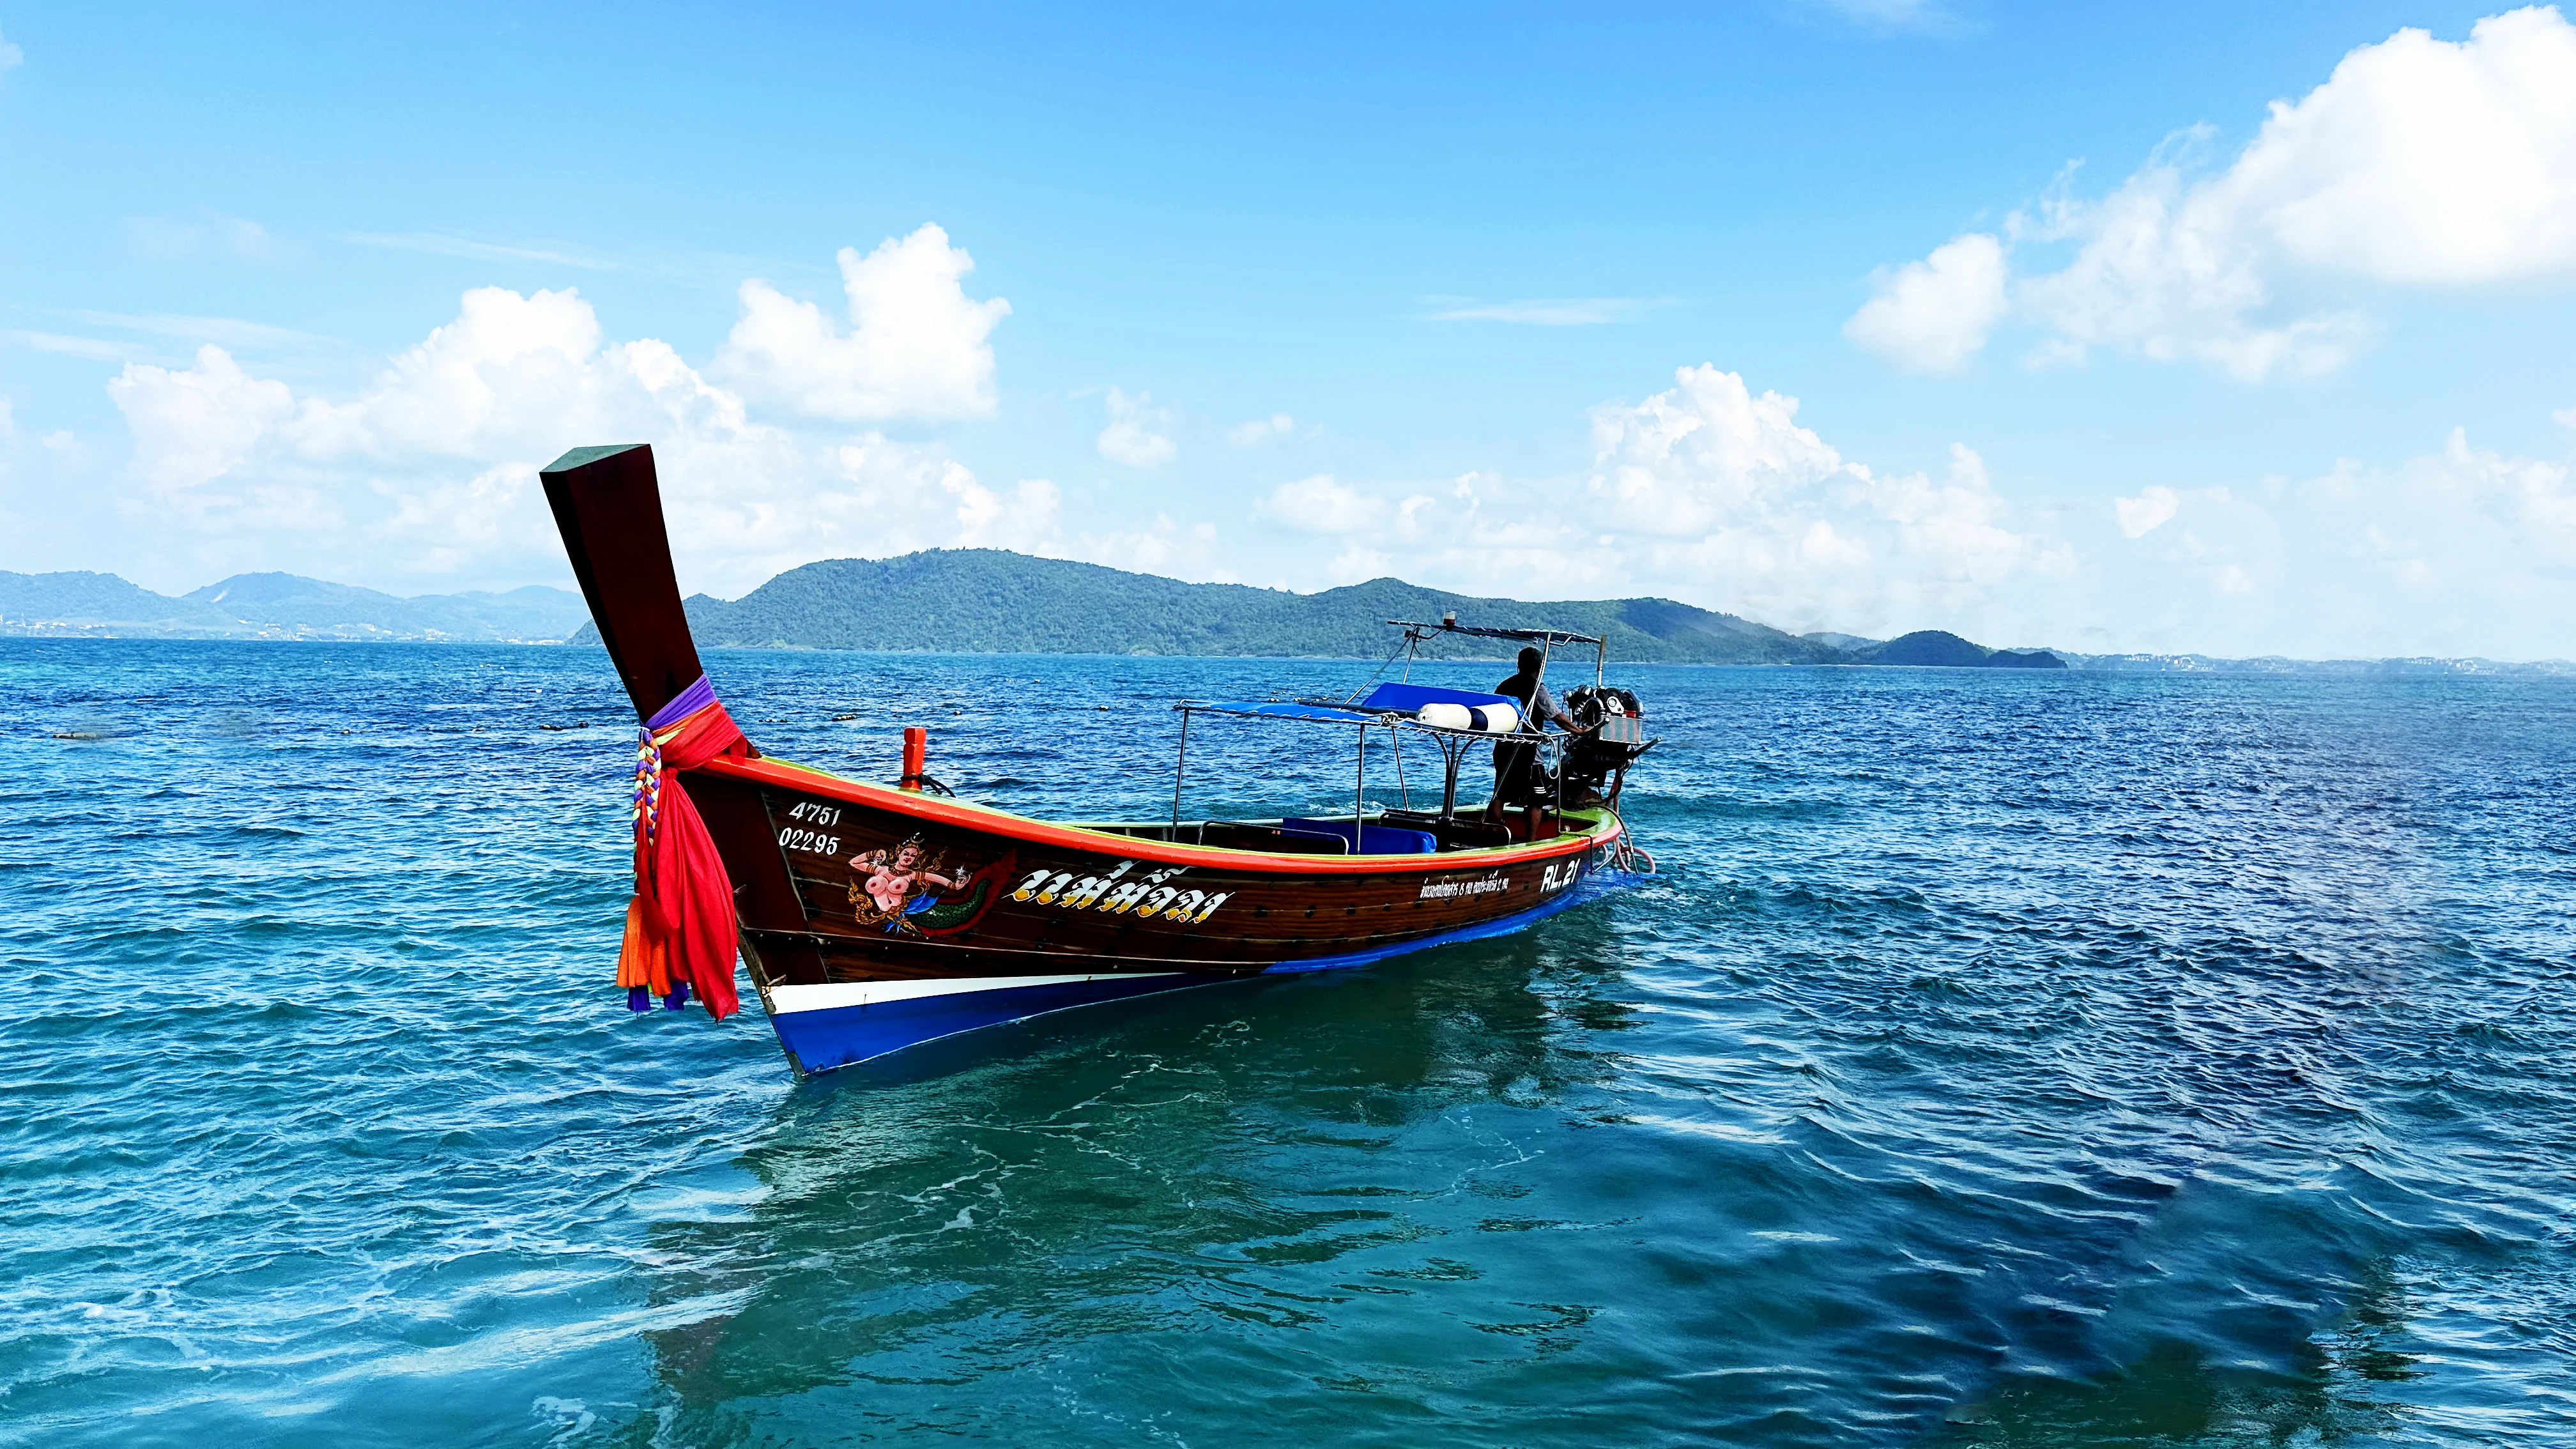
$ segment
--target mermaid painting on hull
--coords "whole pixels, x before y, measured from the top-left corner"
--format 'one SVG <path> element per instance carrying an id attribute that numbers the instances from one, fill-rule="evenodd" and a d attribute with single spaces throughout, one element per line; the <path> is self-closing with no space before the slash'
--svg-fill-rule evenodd
<path id="1" fill-rule="evenodd" d="M 889 850 L 881 849 L 854 856 L 847 862 L 858 875 L 848 886 L 848 898 L 860 925 L 878 925 L 887 933 L 946 934 L 963 928 L 980 915 L 993 893 L 988 885 L 997 865 L 973 872 L 948 869 L 944 853 L 926 853 L 918 835 Z"/>

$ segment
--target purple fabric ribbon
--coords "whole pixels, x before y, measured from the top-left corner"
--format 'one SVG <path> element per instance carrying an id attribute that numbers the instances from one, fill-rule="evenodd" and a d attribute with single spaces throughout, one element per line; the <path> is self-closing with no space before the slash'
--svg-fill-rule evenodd
<path id="1" fill-rule="evenodd" d="M 716 696 L 707 677 L 702 674 L 698 679 L 651 716 L 646 722 L 647 729 L 657 732 L 716 702 Z"/>
<path id="2" fill-rule="evenodd" d="M 630 1011 L 643 1012 L 650 1009 L 650 993 L 647 987 L 639 985 L 628 988 L 627 1004 Z M 677 1011 L 684 1008 L 690 992 L 685 982 L 678 982 L 665 997 L 663 1003 L 667 1010 Z"/>

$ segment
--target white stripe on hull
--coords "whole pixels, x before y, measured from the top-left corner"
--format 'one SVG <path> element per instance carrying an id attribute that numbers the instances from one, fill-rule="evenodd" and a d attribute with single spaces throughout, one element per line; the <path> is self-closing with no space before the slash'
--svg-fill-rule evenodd
<path id="1" fill-rule="evenodd" d="M 1183 974 L 1173 973 L 1117 973 L 1078 975 L 1043 975 L 814 984 L 783 984 L 771 987 L 768 993 L 771 1010 L 784 1014 L 963 993 L 1116 979 L 1122 980 Z"/>

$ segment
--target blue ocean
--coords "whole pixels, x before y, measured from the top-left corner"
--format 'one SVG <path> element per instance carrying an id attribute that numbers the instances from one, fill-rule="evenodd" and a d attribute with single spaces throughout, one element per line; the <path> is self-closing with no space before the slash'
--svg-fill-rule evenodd
<path id="1" fill-rule="evenodd" d="M 1024 1444 L 1361 1446 L 2551 1444 L 2576 1440 L 2576 682 L 2471 677 L 2390 681 L 1935 670 L 1614 668 L 1662 737 L 1627 796 L 1658 878 L 1510 937 L 1438 948 L 1362 970 L 1212 987 L 995 1028 L 798 1085 L 760 1014 L 629 1013 L 613 984 L 633 722 L 602 653 L 567 648 L 29 640 L 0 642 L 0 955 L 17 987 L 0 1030 L 0 1441 L 51 1446 Z M 901 726 L 929 726 L 932 772 L 969 797 L 1048 816 L 1145 818 L 1171 809 L 1172 700 L 1349 687 L 1367 663 L 730 652 L 708 656 L 714 683 L 764 750 L 874 780 L 896 775 Z M 1321 812 L 1351 798 L 1346 737 L 1200 722 L 1190 737 L 1192 814 Z M 1438 789 L 1430 758 L 1377 756 L 1372 798 Z M 1435 680 L 1488 685 L 1501 667 L 1450 665 Z"/>

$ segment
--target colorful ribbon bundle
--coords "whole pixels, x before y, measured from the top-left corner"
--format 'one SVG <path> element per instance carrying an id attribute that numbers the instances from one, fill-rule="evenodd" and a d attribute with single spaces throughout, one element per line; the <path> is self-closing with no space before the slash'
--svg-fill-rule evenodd
<path id="1" fill-rule="evenodd" d="M 639 738 L 633 801 L 635 892 L 629 905 L 618 970 L 618 985 L 627 988 L 631 1009 L 646 1010 L 651 996 L 662 996 L 668 1009 L 680 1010 L 693 990 L 713 1018 L 723 1019 L 739 1005 L 733 983 L 738 931 L 731 884 L 707 829 L 679 780 L 668 772 L 696 767 L 747 743 L 703 676 L 646 721 Z"/>

